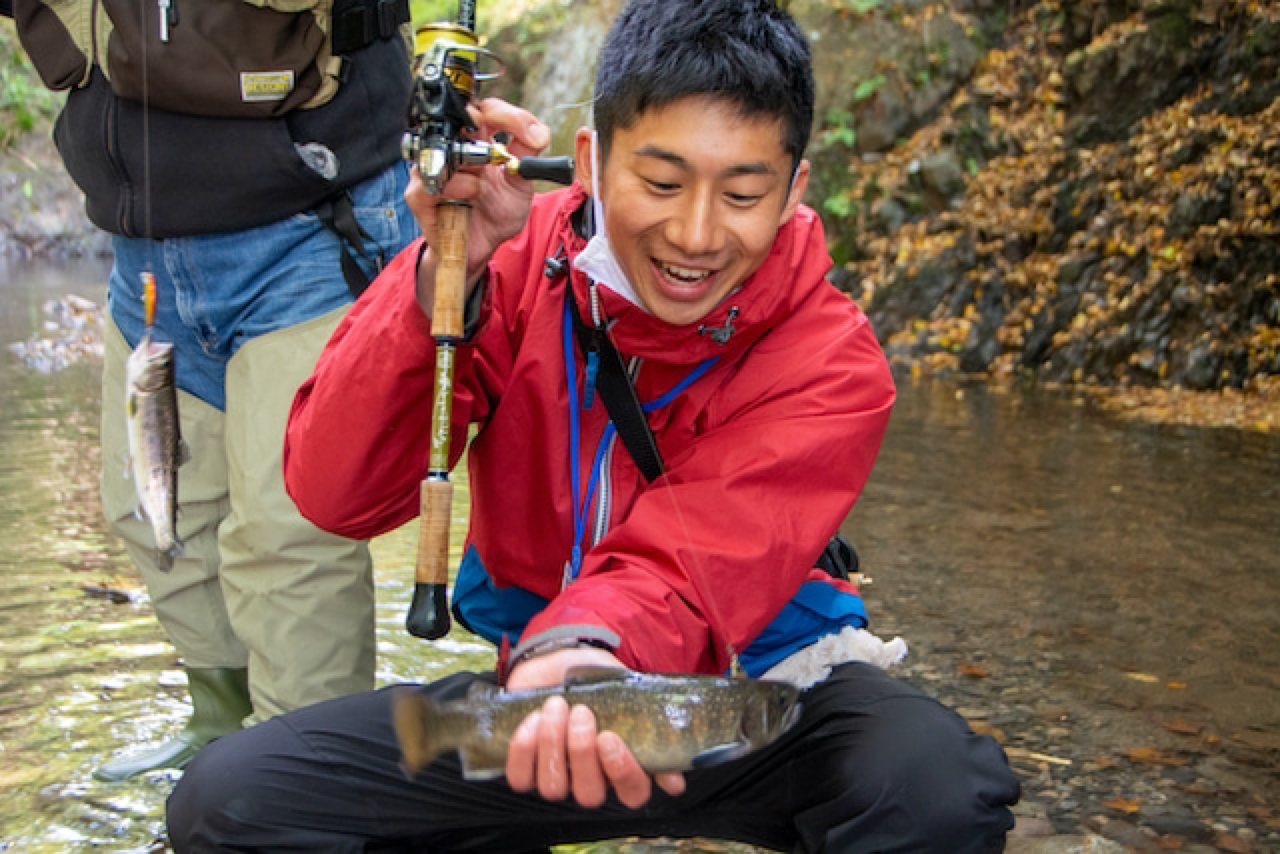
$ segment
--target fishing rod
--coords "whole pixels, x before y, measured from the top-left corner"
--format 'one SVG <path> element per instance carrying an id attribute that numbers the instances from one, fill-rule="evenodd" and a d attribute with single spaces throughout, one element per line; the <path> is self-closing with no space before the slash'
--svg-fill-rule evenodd
<path id="1" fill-rule="evenodd" d="M 479 83 L 501 75 L 502 60 L 478 44 L 475 0 L 460 0 L 457 21 L 424 25 L 416 30 L 414 80 L 409 113 L 409 127 L 402 144 L 404 158 L 416 165 L 423 185 L 430 195 L 440 195 L 451 176 L 461 168 L 497 165 L 527 180 L 544 180 L 567 185 L 573 182 L 573 160 L 568 157 L 515 157 L 502 143 L 469 139 L 466 134 L 477 129 L 466 110 Z M 448 540 L 453 487 L 449 477 L 449 453 L 456 350 L 464 335 L 464 312 L 470 203 L 445 199 L 437 208 L 436 270 L 431 329 L 436 348 L 428 472 L 420 486 L 420 528 L 414 593 L 406 620 L 406 631 L 417 637 L 436 640 L 449 632 L 448 579 Z M 482 57 L 497 68 L 484 73 L 478 68 Z"/>

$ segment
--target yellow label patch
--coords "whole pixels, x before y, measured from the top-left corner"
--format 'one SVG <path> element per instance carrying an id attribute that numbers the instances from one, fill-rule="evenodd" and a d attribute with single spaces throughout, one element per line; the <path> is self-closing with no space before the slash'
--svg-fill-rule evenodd
<path id="1" fill-rule="evenodd" d="M 292 91 L 295 85 L 294 72 L 290 70 L 280 71 L 241 72 L 241 101 L 248 102 L 276 101 L 285 99 Z"/>

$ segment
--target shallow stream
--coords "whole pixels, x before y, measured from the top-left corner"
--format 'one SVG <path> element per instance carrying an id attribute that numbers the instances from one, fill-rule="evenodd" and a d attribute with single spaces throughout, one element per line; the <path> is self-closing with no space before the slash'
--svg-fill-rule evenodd
<path id="1" fill-rule="evenodd" d="M 1231 764 L 1240 789 L 1276 803 L 1280 723 L 1280 437 L 1229 431 L 1154 427 L 1118 422 L 1065 394 L 1007 393 L 903 380 L 893 421 L 873 479 L 845 527 L 873 581 L 866 591 L 875 629 L 884 636 L 903 635 L 912 647 L 908 672 L 913 680 L 935 685 L 972 718 L 999 728 L 1004 708 L 1051 709 L 1065 724 L 1045 734 L 1005 733 L 1011 748 L 1052 755 L 1054 737 L 1102 755 L 1143 747 L 1176 749 L 1193 736 L 1199 745 L 1242 744 L 1256 761 Z M 154 619 L 123 550 L 105 530 L 97 498 L 100 359 L 90 353 L 55 371 L 28 367 L 8 347 L 52 334 L 46 304 L 72 294 L 102 303 L 106 270 L 101 263 L 64 269 L 0 267 L 0 568 L 7 583 L 0 614 L 0 850 L 29 852 L 154 851 L 163 826 L 163 803 L 175 776 L 163 772 L 124 784 L 98 784 L 89 774 L 100 761 L 180 727 L 187 711 L 179 662 Z M 491 666 L 489 648 L 458 632 L 436 645 L 412 639 L 401 628 L 410 593 L 415 532 L 402 530 L 376 541 L 380 682 L 431 679 L 455 669 Z M 1169 726 L 1170 720 L 1187 723 L 1193 734 Z M 466 519 L 455 517 L 455 545 Z"/>

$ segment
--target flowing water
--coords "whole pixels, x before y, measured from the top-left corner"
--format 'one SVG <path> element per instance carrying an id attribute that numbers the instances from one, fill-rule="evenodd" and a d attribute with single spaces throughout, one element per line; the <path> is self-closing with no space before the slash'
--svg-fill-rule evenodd
<path id="1" fill-rule="evenodd" d="M 1194 717 L 1205 730 L 1280 748 L 1280 438 L 1227 431 L 1158 428 L 1114 422 L 1066 396 L 1015 394 L 906 381 L 873 479 L 846 526 L 874 583 L 866 591 L 877 629 L 906 636 L 917 662 L 956 656 L 996 678 L 1025 670 L 1031 682 L 1006 688 L 1011 703 L 1023 694 L 1093 712 L 1091 738 L 1138 746 L 1168 716 Z M 59 334 L 46 326 L 66 319 L 45 309 L 72 294 L 102 303 L 106 268 L 94 263 L 77 269 L 0 268 L 0 569 L 6 582 L 0 616 L 0 850 L 30 852 L 159 851 L 164 799 L 176 775 L 162 772 L 123 784 L 98 784 L 89 774 L 102 760 L 180 727 L 187 711 L 181 670 L 121 549 L 103 527 L 97 496 L 100 361 L 87 346 L 28 367 L 9 346 Z M 454 669 L 491 667 L 490 649 L 457 631 L 440 644 L 411 639 L 401 628 L 410 593 L 415 532 L 403 529 L 373 543 L 378 567 L 380 682 L 435 678 Z M 455 517 L 455 547 L 466 519 Z"/>

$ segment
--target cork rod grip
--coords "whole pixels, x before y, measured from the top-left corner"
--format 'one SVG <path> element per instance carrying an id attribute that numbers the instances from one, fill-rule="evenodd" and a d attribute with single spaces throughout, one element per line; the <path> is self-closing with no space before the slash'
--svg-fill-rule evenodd
<path id="1" fill-rule="evenodd" d="M 415 577 L 416 583 L 437 584 L 448 584 L 448 541 L 453 487 L 451 481 L 428 478 L 421 482 L 421 523 L 417 567 Z"/>
<path id="2" fill-rule="evenodd" d="M 445 202 L 437 207 L 437 250 L 438 254 L 431 330 L 433 337 L 459 339 L 463 336 L 463 316 L 466 292 L 467 252 L 470 206 L 461 202 Z"/>
<path id="3" fill-rule="evenodd" d="M 428 639 L 438 639 L 448 633 L 450 626 L 447 597 L 449 528 L 452 498 L 452 484 L 449 480 L 429 477 L 421 482 L 419 543 L 414 595 L 406 621 L 406 628 L 411 635 Z"/>

